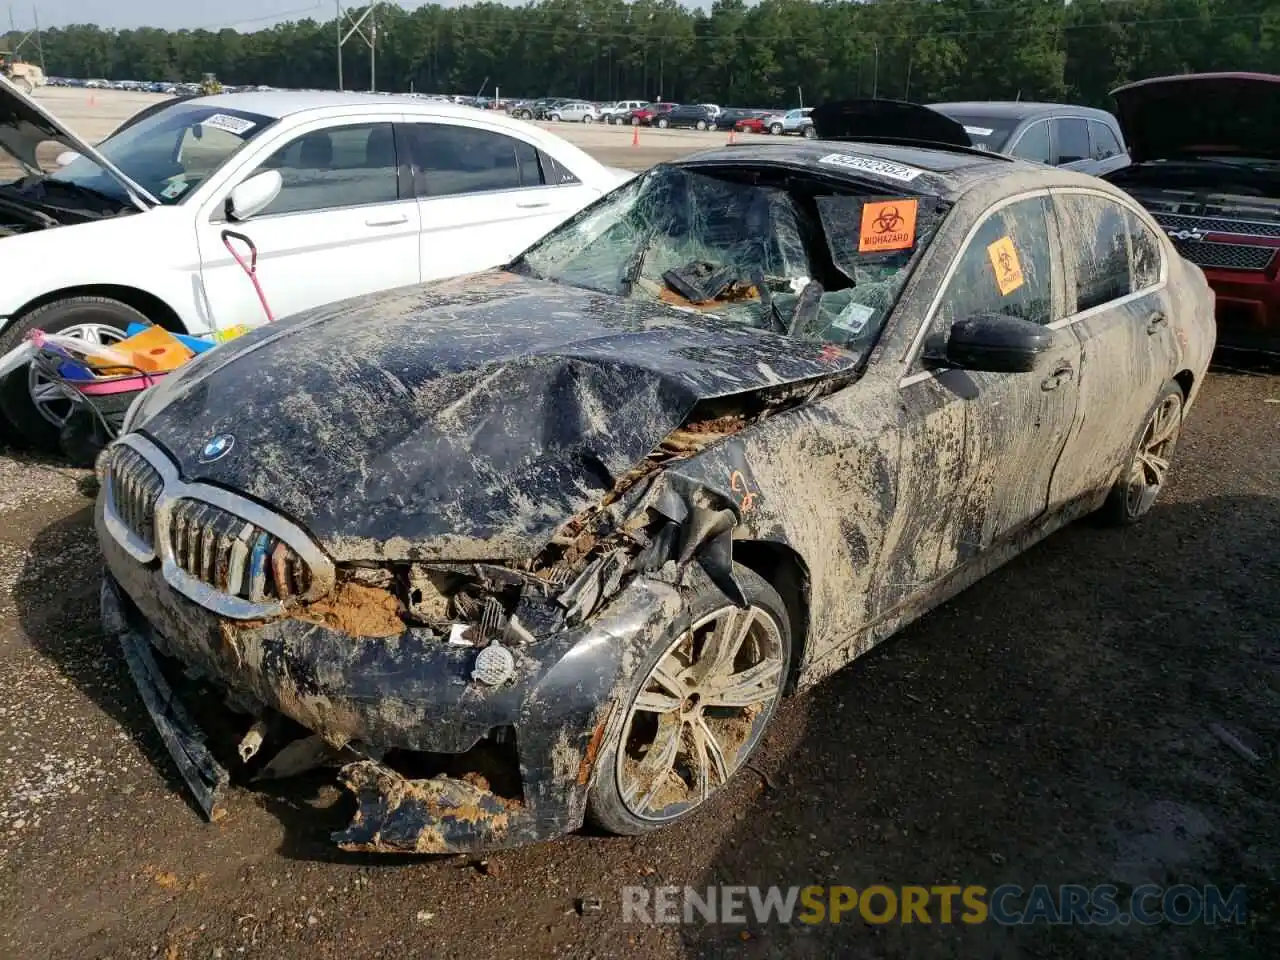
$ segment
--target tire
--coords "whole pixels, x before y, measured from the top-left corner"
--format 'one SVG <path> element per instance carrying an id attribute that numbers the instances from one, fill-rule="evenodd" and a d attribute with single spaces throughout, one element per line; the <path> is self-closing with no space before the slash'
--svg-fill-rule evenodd
<path id="1" fill-rule="evenodd" d="M 669 625 L 653 645 L 629 690 L 622 716 L 601 748 L 588 800 L 588 816 L 595 825 L 614 834 L 639 835 L 677 821 L 697 811 L 743 768 L 759 745 L 781 699 L 791 667 L 791 641 L 788 613 L 779 595 L 762 577 L 743 567 L 734 568 L 755 619 L 749 622 L 737 656 L 728 662 L 731 678 L 769 662 L 768 679 L 746 688 L 763 696 L 754 707 L 713 707 L 710 714 L 699 701 L 699 691 L 713 689 L 706 680 L 696 685 L 688 676 L 680 691 L 694 690 L 682 700 L 655 692 L 654 670 L 677 647 L 695 649 L 688 625 L 716 617 L 730 628 L 742 628 L 741 612 L 704 576 L 684 601 L 688 618 Z M 654 742 L 665 727 L 674 752 L 662 775 L 645 778 L 642 763 L 634 751 L 652 725 Z M 653 816 L 640 816 L 624 797 L 623 779 L 634 787 L 638 776 L 642 794 L 636 798 L 636 788 L 627 792 L 648 812 L 665 794 L 690 798 L 686 806 L 672 799 Z M 640 694 L 677 704 L 668 713 L 636 706 Z M 694 779 L 688 780 L 677 772 L 681 749 L 701 756 L 697 775 L 691 768 L 693 757 L 681 768 Z M 694 671 L 711 660 L 711 644 L 703 642 L 700 655 L 686 671 Z M 731 758 L 724 749 L 726 735 L 738 744 Z M 760 663 L 737 668 L 743 654 Z M 709 733 L 715 752 L 705 748 L 706 741 L 693 739 Z M 699 795 L 705 783 L 707 796 Z"/>
<path id="2" fill-rule="evenodd" d="M 816 127 L 812 126 L 807 126 L 803 128 L 802 133 L 803 137 L 807 139 L 817 139 Z"/>
<path id="3" fill-rule="evenodd" d="M 583 124 L 591 124 L 595 122 L 594 118 L 590 115 L 585 115 L 583 118 Z"/>
<path id="4" fill-rule="evenodd" d="M 783 126 L 779 123 L 774 123 L 769 128 L 768 132 L 773 135 L 781 135 L 783 132 Z"/>
<path id="5" fill-rule="evenodd" d="M 39 329 L 47 333 L 58 333 L 82 325 L 91 325 L 101 329 L 103 340 L 123 339 L 126 328 L 133 323 L 148 323 L 148 318 L 134 308 L 114 299 L 95 297 L 74 297 L 47 304 L 20 317 L 0 337 L 0 356 L 8 352 L 21 342 L 31 330 Z M 62 423 L 47 419 L 33 401 L 30 390 L 29 368 L 22 368 L 10 374 L 0 385 L 0 409 L 8 423 L 11 435 L 35 449 L 53 452 L 59 450 L 59 436 Z M 72 406 L 70 401 L 56 401 L 50 405 L 50 413 L 69 415 Z"/>
<path id="6" fill-rule="evenodd" d="M 698 131 L 705 131 L 707 128 L 707 124 L 704 120 L 700 120 L 694 125 Z"/>
<path id="7" fill-rule="evenodd" d="M 632 117 L 631 121 L 631 125 L 635 126 L 639 126 L 640 122 L 639 118 Z"/>
<path id="8" fill-rule="evenodd" d="M 657 126 L 662 129 L 665 129 L 669 127 L 669 120 L 666 118 L 660 118 L 657 122 Z"/>
<path id="9" fill-rule="evenodd" d="M 558 114 L 552 114 L 547 117 L 549 122 L 559 122 L 561 118 Z"/>
<path id="10" fill-rule="evenodd" d="M 1148 513 L 1168 478 L 1168 473 L 1180 431 L 1184 402 L 1183 390 L 1176 382 L 1170 381 L 1164 385 L 1148 412 L 1130 450 L 1124 468 L 1099 511 L 1098 519 L 1108 526 L 1123 527 L 1136 524 Z"/>

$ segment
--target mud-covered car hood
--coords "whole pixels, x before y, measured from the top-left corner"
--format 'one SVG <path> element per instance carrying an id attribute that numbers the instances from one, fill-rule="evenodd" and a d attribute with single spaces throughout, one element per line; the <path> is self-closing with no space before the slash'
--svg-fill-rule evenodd
<path id="1" fill-rule="evenodd" d="M 52 141 L 89 158 L 116 180 L 143 210 L 158 204 L 157 200 L 108 160 L 98 151 L 64 125 L 32 99 L 7 82 L 0 81 L 0 150 L 10 154 L 31 174 L 41 173 L 36 154 L 41 143 Z"/>
<path id="2" fill-rule="evenodd" d="M 1280 75 L 1242 73 L 1216 73 L 1155 78 L 1126 85 L 1112 91 L 1125 139 L 1134 162 L 1202 156 L 1229 155 L 1264 158 L 1280 158 Z"/>
<path id="3" fill-rule="evenodd" d="M 794 339 L 713 318 L 497 271 L 348 301 L 256 330 L 203 356 L 179 378 L 157 388 L 132 422 L 170 452 L 186 478 L 241 490 L 305 526 L 336 559 L 515 559 L 534 555 L 564 521 L 595 503 L 684 420 L 697 402 L 851 372 L 858 357 L 839 348 Z M 208 463 L 201 453 L 211 438 L 233 435 L 229 453 Z"/>

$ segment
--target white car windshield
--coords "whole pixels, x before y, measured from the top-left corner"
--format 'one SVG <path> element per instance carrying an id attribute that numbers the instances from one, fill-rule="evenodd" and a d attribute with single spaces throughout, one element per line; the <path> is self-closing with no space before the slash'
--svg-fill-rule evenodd
<path id="1" fill-rule="evenodd" d="M 250 140 L 274 122 L 274 118 L 200 103 L 180 102 L 133 123 L 128 123 L 99 145 L 97 150 L 126 175 L 165 204 L 178 204 Z M 48 179 L 84 188 L 114 197 L 127 204 L 128 197 L 122 186 L 90 157 L 78 156 L 73 161 L 50 174 Z"/>

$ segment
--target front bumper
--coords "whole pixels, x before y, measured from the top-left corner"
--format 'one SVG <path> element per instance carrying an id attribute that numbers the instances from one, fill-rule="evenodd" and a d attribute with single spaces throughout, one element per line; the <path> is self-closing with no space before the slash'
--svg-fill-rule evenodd
<path id="1" fill-rule="evenodd" d="M 121 643 L 134 680 L 170 752 L 209 817 L 219 816 L 227 776 L 155 667 L 153 650 L 172 658 L 242 701 L 285 715 L 332 744 L 375 755 L 393 750 L 462 755 L 498 728 L 514 731 L 521 797 L 500 797 L 477 778 L 410 779 L 371 757 L 344 766 L 338 776 L 357 796 L 360 807 L 349 829 L 333 836 L 343 848 L 384 852 L 450 853 L 515 846 L 568 832 L 582 825 L 597 753 L 621 693 L 628 685 L 651 635 L 679 609 L 679 595 L 669 585 L 649 580 L 635 580 L 590 624 L 515 649 L 518 673 L 511 682 L 493 689 L 469 680 L 476 651 L 448 645 L 412 628 L 391 639 L 356 638 L 316 624 L 289 619 L 249 623 L 222 618 L 174 591 L 155 564 L 139 564 L 106 532 L 101 496 L 95 516 L 108 570 L 101 590 L 103 627 Z"/>

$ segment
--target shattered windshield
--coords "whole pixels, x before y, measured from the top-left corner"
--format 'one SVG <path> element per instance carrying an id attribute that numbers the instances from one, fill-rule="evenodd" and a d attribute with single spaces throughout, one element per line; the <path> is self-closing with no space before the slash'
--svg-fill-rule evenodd
<path id="1" fill-rule="evenodd" d="M 651 300 L 694 313 L 710 313 L 747 325 L 804 339 L 870 348 L 896 302 L 919 252 L 927 245 L 944 209 L 936 198 L 839 193 L 828 182 L 778 173 L 770 179 L 758 171 L 735 169 L 710 172 L 660 165 L 630 181 L 544 238 L 510 266 L 515 272 L 628 298 Z"/>

